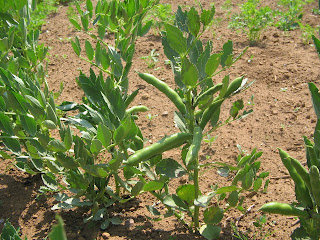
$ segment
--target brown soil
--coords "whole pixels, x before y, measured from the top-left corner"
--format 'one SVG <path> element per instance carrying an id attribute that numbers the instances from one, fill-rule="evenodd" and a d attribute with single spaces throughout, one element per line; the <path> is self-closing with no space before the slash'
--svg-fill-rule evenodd
<path id="1" fill-rule="evenodd" d="M 294 201 L 294 185 L 282 163 L 277 152 L 278 147 L 285 150 L 294 157 L 305 163 L 305 152 L 302 136 L 312 137 L 316 121 L 307 84 L 309 82 L 320 83 L 320 62 L 313 46 L 301 44 L 300 30 L 284 32 L 272 27 L 262 35 L 262 40 L 257 46 L 249 47 L 247 52 L 230 71 L 231 78 L 244 74 L 250 81 L 255 80 L 254 85 L 240 96 L 247 102 L 254 95 L 254 113 L 246 118 L 223 127 L 216 132 L 217 140 L 211 145 L 205 145 L 202 152 L 203 160 L 208 156 L 210 161 L 221 161 L 233 164 L 238 153 L 237 144 L 241 145 L 242 149 L 250 151 L 256 148 L 264 153 L 261 158 L 263 171 L 270 171 L 270 182 L 267 194 L 246 195 L 245 206 L 252 208 L 245 216 L 241 217 L 238 223 L 239 230 L 261 234 L 252 224 L 262 213 L 257 210 L 266 202 L 277 201 L 290 203 Z M 9 219 L 16 226 L 20 226 L 22 233 L 30 239 L 43 239 L 50 229 L 56 213 L 50 210 L 54 203 L 51 197 L 38 196 L 41 180 L 38 176 L 32 177 L 19 171 L 7 161 L 0 161 L 0 230 L 4 219 Z M 124 221 L 134 219 L 134 226 L 129 228 L 124 224 L 111 226 L 105 231 L 101 231 L 98 225 L 83 224 L 83 216 L 87 214 L 85 210 L 79 209 L 59 212 L 66 223 L 66 229 L 69 239 L 201 239 L 198 236 L 191 234 L 172 217 L 158 222 L 148 220 L 149 213 L 144 206 L 154 204 L 154 199 L 146 193 L 135 200 L 121 206 L 116 206 L 109 210 L 120 216 Z M 83 40 L 85 36 L 73 30 L 67 16 L 68 7 L 61 6 L 56 14 L 50 16 L 47 23 L 42 28 L 41 42 L 50 47 L 48 81 L 53 92 L 59 90 L 60 81 L 64 82 L 64 90 L 59 100 L 80 101 L 83 94 L 75 82 L 81 68 L 85 73 L 90 67 L 74 54 L 69 39 L 77 35 Z M 150 108 L 149 114 L 157 115 L 149 125 L 145 114 L 140 115 L 141 130 L 153 142 L 177 130 L 174 126 L 173 119 L 174 108 L 162 94 L 141 80 L 133 71 L 130 76 L 131 91 L 140 88 L 140 92 L 134 104 L 142 103 Z M 159 78 L 174 86 L 171 70 L 164 65 L 165 57 L 163 53 L 160 38 L 151 31 L 148 35 L 138 40 L 133 69 L 154 74 Z M 220 8 L 224 0 L 216 3 L 216 16 L 222 20 L 218 25 L 214 25 L 205 35 L 205 39 L 213 40 L 215 49 L 220 50 L 222 45 L 229 39 L 233 41 L 236 52 L 241 52 L 249 43 L 243 34 L 230 31 L 227 27 L 226 13 Z M 273 232 L 269 239 L 289 239 L 292 232 L 298 225 L 296 218 L 268 214 L 268 222 L 263 231 Z M 216 172 L 216 168 L 205 172 L 201 178 L 202 193 L 208 191 L 211 184 L 225 185 L 230 183 L 229 179 L 221 178 Z M 224 217 L 222 239 L 232 239 L 230 222 L 236 222 L 242 213 L 230 210 Z M 313 8 L 318 8 L 314 2 L 305 8 L 304 22 L 315 27 L 319 22 L 320 16 L 311 14 Z M 148 69 L 146 64 L 140 57 L 148 55 L 153 48 L 160 54 L 159 60 L 154 69 Z M 162 0 L 161 3 L 170 3 L 175 10 L 179 6 L 192 5 L 194 1 L 176 0 Z M 237 10 L 237 4 L 244 1 L 236 0 L 232 9 Z M 264 0 L 265 4 L 275 5 L 273 0 Z M 202 0 L 204 7 L 209 8 L 210 4 Z M 179 158 L 179 153 L 171 153 L 175 159 Z M 164 110 L 168 112 L 168 116 L 163 115 Z"/>

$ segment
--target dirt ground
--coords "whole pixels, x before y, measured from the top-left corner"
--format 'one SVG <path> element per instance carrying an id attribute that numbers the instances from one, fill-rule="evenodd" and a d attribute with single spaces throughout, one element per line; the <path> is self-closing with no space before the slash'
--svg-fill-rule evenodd
<path id="1" fill-rule="evenodd" d="M 237 222 L 239 230 L 245 233 L 250 231 L 258 236 L 254 239 L 263 239 L 259 234 L 271 233 L 270 239 L 290 239 L 290 234 L 298 226 L 296 218 L 273 215 L 267 215 L 268 221 L 262 231 L 253 226 L 253 222 L 263 214 L 257 210 L 266 202 L 275 201 L 290 203 L 294 201 L 294 185 L 280 159 L 276 148 L 281 148 L 302 162 L 306 163 L 303 136 L 312 137 L 316 121 L 307 84 L 311 81 L 320 86 L 320 61 L 313 46 L 302 43 L 300 30 L 284 32 L 273 27 L 262 34 L 262 40 L 257 46 L 249 47 L 248 51 L 230 70 L 231 79 L 244 74 L 251 81 L 255 81 L 253 85 L 240 96 L 248 103 L 253 95 L 254 112 L 246 118 L 223 127 L 213 134 L 218 137 L 212 145 L 205 145 L 202 151 L 202 159 L 209 161 L 222 161 L 233 165 L 239 152 L 237 144 L 249 152 L 256 148 L 263 153 L 261 160 L 262 171 L 270 171 L 270 183 L 267 193 L 247 194 L 245 205 L 251 209 L 244 217 L 240 212 L 234 211 L 227 212 L 221 226 L 223 230 L 221 239 L 233 239 L 230 222 Z M 150 213 L 146 210 L 145 205 L 152 205 L 155 200 L 148 194 L 141 195 L 135 200 L 120 206 L 112 207 L 110 211 L 124 220 L 123 224 L 112 226 L 102 232 L 97 225 L 82 223 L 87 210 L 83 209 L 55 212 L 49 209 L 55 204 L 51 197 L 38 196 L 41 179 L 36 176 L 30 176 L 19 171 L 11 163 L 1 160 L 0 165 L 0 230 L 5 219 L 9 219 L 16 226 L 20 226 L 22 233 L 30 239 L 43 239 L 50 230 L 56 213 L 60 214 L 65 222 L 68 239 L 87 240 L 98 239 L 201 239 L 201 237 L 191 234 L 172 217 L 158 222 L 149 221 Z M 52 91 L 58 91 L 61 80 L 64 84 L 64 90 L 59 100 L 75 101 L 80 102 L 83 95 L 75 80 L 81 68 L 85 73 L 90 66 L 78 58 L 72 50 L 70 39 L 78 35 L 80 39 L 85 39 L 84 34 L 74 31 L 67 18 L 68 6 L 61 6 L 56 14 L 50 16 L 47 23 L 42 28 L 41 42 L 50 47 L 48 71 L 48 81 Z M 144 82 L 132 71 L 130 78 L 130 89 L 133 91 L 139 87 L 140 92 L 134 104 L 140 103 L 149 107 L 150 111 L 140 115 L 140 123 L 144 135 L 154 142 L 166 135 L 176 131 L 173 120 L 174 108 L 162 94 Z M 133 68 L 142 72 L 150 72 L 174 88 L 173 73 L 164 63 L 167 57 L 163 54 L 160 37 L 151 31 L 146 36 L 138 40 Z M 236 53 L 240 53 L 248 44 L 246 36 L 241 33 L 234 32 L 227 28 L 228 22 L 226 11 L 221 8 L 223 1 L 215 1 L 216 17 L 220 20 L 205 33 L 204 39 L 213 41 L 215 50 L 220 50 L 222 45 L 229 39 L 233 41 Z M 214 168 L 203 173 L 201 180 L 202 192 L 210 191 L 210 184 L 222 186 L 232 183 L 228 179 L 220 177 Z M 316 2 L 306 6 L 303 22 L 315 27 L 319 24 L 320 16 L 312 14 L 312 9 L 318 7 Z M 151 70 L 140 57 L 148 55 L 153 48 L 159 55 L 159 60 Z M 195 2 L 190 0 L 163 0 L 159 3 L 170 3 L 174 10 L 179 6 L 191 6 Z M 238 4 L 245 1 L 235 0 L 232 5 L 234 11 L 238 11 Z M 158 115 L 148 124 L 147 114 Z M 204 8 L 210 8 L 210 2 L 202 0 Z M 264 0 L 265 5 L 274 5 L 274 0 Z M 173 158 L 178 159 L 179 153 L 172 152 Z M 132 226 L 124 223 L 134 221 Z M 216 79 L 221 82 L 221 75 Z"/>

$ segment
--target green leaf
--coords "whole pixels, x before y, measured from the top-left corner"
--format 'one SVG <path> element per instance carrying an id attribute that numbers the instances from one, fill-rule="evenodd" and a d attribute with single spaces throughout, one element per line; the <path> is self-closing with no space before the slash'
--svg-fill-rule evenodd
<path id="1" fill-rule="evenodd" d="M 42 122 L 42 125 L 48 128 L 49 129 L 56 129 L 57 127 L 57 126 L 53 121 L 49 120 L 46 120 Z"/>
<path id="2" fill-rule="evenodd" d="M 173 194 L 172 195 L 168 195 L 164 198 L 163 203 L 164 204 L 172 208 L 176 208 L 181 210 L 185 210 L 189 208 L 188 207 L 177 195 Z"/>
<path id="3" fill-rule="evenodd" d="M 143 190 L 144 184 L 143 182 L 137 182 L 133 188 L 132 187 L 131 194 L 132 196 L 136 196 Z"/>
<path id="4" fill-rule="evenodd" d="M 204 10 L 202 11 L 200 19 L 201 19 L 201 23 L 205 26 L 209 25 L 213 19 L 213 17 L 215 13 L 215 8 L 213 5 L 211 10 Z"/>
<path id="5" fill-rule="evenodd" d="M 223 83 L 222 89 L 220 90 L 219 97 L 222 98 L 223 98 L 227 90 L 229 85 L 229 81 L 230 79 L 229 75 L 226 75 L 224 78 L 222 83 Z"/>
<path id="6" fill-rule="evenodd" d="M 107 177 L 109 173 L 107 172 L 109 172 L 107 168 L 105 167 L 104 167 L 97 165 L 85 165 L 87 166 L 83 166 L 83 169 L 88 173 L 91 175 L 96 177 L 103 178 Z"/>
<path id="7" fill-rule="evenodd" d="M 320 57 L 320 40 L 313 35 L 312 34 L 312 38 L 314 42 L 316 49 L 318 53 L 319 59 Z"/>
<path id="8" fill-rule="evenodd" d="M 184 184 L 186 185 L 182 185 L 177 188 L 176 192 L 179 198 L 187 202 L 189 206 L 192 205 L 195 199 L 195 186 L 190 184 Z"/>
<path id="9" fill-rule="evenodd" d="M 309 236 L 305 229 L 302 227 L 298 227 L 300 228 L 296 228 L 292 234 L 291 237 L 292 240 L 312 240 L 311 236 L 310 238 Z M 318 230 L 313 230 L 316 231 Z"/>
<path id="10" fill-rule="evenodd" d="M 46 186 L 47 187 L 55 191 L 58 190 L 58 184 L 55 179 L 54 175 L 52 173 L 48 173 L 46 174 L 42 174 L 41 177 L 43 181 L 43 182 Z"/>
<path id="11" fill-rule="evenodd" d="M 208 240 L 212 240 L 217 239 L 220 237 L 221 228 L 217 226 L 209 224 L 205 225 L 203 225 L 200 229 L 200 234 Z"/>
<path id="12" fill-rule="evenodd" d="M 64 154 L 65 153 L 57 153 L 56 156 L 57 161 L 64 167 L 68 169 L 77 169 L 75 168 L 79 167 L 79 163 L 73 158 Z"/>
<path id="13" fill-rule="evenodd" d="M 207 224 L 219 224 L 222 219 L 224 215 L 224 210 L 218 207 L 213 207 L 215 206 L 208 208 L 204 211 L 204 222 Z"/>
<path id="14" fill-rule="evenodd" d="M 211 77 L 218 67 L 220 63 L 220 59 L 222 54 L 220 53 L 218 54 L 214 54 L 210 56 L 206 64 L 205 68 L 205 72 L 207 75 L 207 76 Z"/>
<path id="15" fill-rule="evenodd" d="M 200 17 L 198 13 L 194 7 L 192 7 L 188 13 L 187 18 L 188 24 L 188 28 L 190 32 L 193 36 L 197 37 L 198 34 L 200 30 Z"/>
<path id="16" fill-rule="evenodd" d="M 36 122 L 33 117 L 25 115 L 19 115 L 22 126 L 27 133 L 31 136 L 35 136 L 37 132 L 37 126 Z"/>
<path id="17" fill-rule="evenodd" d="M 147 192 L 159 190 L 163 188 L 164 184 L 163 182 L 159 181 L 150 181 L 144 185 L 143 190 Z"/>
<path id="18" fill-rule="evenodd" d="M 150 213 L 156 216 L 162 215 L 160 213 L 155 207 L 147 205 L 146 207 Z"/>
<path id="19" fill-rule="evenodd" d="M 75 41 L 70 40 L 72 41 L 71 42 L 74 52 L 78 55 L 76 56 L 80 56 L 81 51 L 80 42 L 78 36 L 76 36 L 75 39 Z"/>
<path id="20" fill-rule="evenodd" d="M 100 152 L 102 148 L 102 142 L 98 139 L 93 139 L 91 143 L 90 150 L 94 155 L 98 155 Z"/>
<path id="21" fill-rule="evenodd" d="M 56 219 L 58 223 L 59 224 L 57 224 L 53 226 L 51 231 L 48 236 L 50 240 L 58 240 L 56 239 L 63 240 L 67 240 L 66 232 L 65 232 L 64 228 L 64 224 L 62 218 L 58 215 L 56 215 Z"/>
<path id="22" fill-rule="evenodd" d="M 228 42 L 223 45 L 223 53 L 221 57 L 221 63 L 222 67 L 229 66 L 230 60 L 230 56 L 232 59 L 233 49 L 233 43 L 230 39 Z"/>
<path id="23" fill-rule="evenodd" d="M 53 139 L 48 143 L 47 148 L 48 150 L 56 152 L 65 152 L 67 150 L 64 144 L 65 143 L 63 143 L 56 139 Z"/>
<path id="24" fill-rule="evenodd" d="M 1 130 L 9 135 L 14 135 L 12 126 L 10 118 L 3 113 L 1 111 L 0 116 L 0 128 Z"/>
<path id="25" fill-rule="evenodd" d="M 3 141 L 6 146 L 14 153 L 16 154 L 20 154 L 21 152 L 20 144 L 18 140 L 11 138 L 7 135 L 6 134 L 2 134 L 3 136 L 7 136 L 10 138 L 4 138 Z"/>
<path id="26" fill-rule="evenodd" d="M 233 186 L 229 186 L 218 188 L 215 192 L 216 194 L 220 194 L 230 192 L 235 191 L 239 189 L 237 186 L 235 186 L 231 185 Z"/>
<path id="27" fill-rule="evenodd" d="M 85 14 L 81 16 L 81 20 L 82 26 L 85 32 L 89 31 L 88 30 L 89 22 L 88 16 L 89 17 L 88 13 L 86 14 Z"/>
<path id="28" fill-rule="evenodd" d="M 72 145 L 73 140 L 72 133 L 69 125 L 68 128 L 66 130 L 64 138 L 64 143 L 67 149 L 70 149 Z"/>
<path id="29" fill-rule="evenodd" d="M 106 149 L 110 144 L 111 138 L 112 138 L 112 134 L 111 132 L 104 124 L 100 123 L 98 126 L 97 133 L 97 140 L 98 138 Z"/>
<path id="30" fill-rule="evenodd" d="M 89 13 L 90 18 L 92 18 L 93 14 L 93 4 L 91 0 L 87 0 L 86 3 L 87 10 Z"/>
<path id="31" fill-rule="evenodd" d="M 166 37 L 169 44 L 171 48 L 177 52 L 181 55 L 185 54 L 187 50 L 187 42 L 183 35 L 183 34 L 180 29 L 174 26 L 169 24 L 165 24 L 166 34 L 167 34 Z"/>
<path id="32" fill-rule="evenodd" d="M 86 54 L 89 60 L 92 61 L 94 57 L 94 50 L 91 44 L 87 39 L 85 42 L 85 48 Z"/>
<path id="33" fill-rule="evenodd" d="M 182 65 L 181 74 L 182 80 L 184 84 L 188 86 L 195 87 L 197 83 L 198 79 L 199 76 L 198 71 L 195 65 L 193 64 L 186 58 Z"/>
<path id="34" fill-rule="evenodd" d="M 80 25 L 75 19 L 69 18 L 69 20 L 74 27 L 78 30 L 81 31 L 81 26 Z"/>
<path id="35" fill-rule="evenodd" d="M 186 172 L 186 170 L 176 161 L 172 159 L 168 158 L 169 159 L 164 159 L 156 165 L 156 170 L 157 174 L 162 174 L 170 178 L 178 178 L 183 176 Z"/>
<path id="36" fill-rule="evenodd" d="M 262 185 L 262 178 L 259 178 L 254 181 L 253 190 L 257 192 L 260 188 Z"/>
<path id="37" fill-rule="evenodd" d="M 227 200 L 230 206 L 235 207 L 237 205 L 238 201 L 238 195 L 239 195 L 237 191 L 232 191 L 229 196 Z"/>
<path id="38" fill-rule="evenodd" d="M 318 119 L 320 119 L 320 96 L 319 91 L 315 84 L 311 82 L 312 83 L 308 83 L 309 89 L 311 93 L 313 105 L 314 110 Z"/>

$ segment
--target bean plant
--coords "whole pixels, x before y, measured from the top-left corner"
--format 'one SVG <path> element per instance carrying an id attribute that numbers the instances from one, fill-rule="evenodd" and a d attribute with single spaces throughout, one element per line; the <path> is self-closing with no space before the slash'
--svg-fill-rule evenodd
<path id="1" fill-rule="evenodd" d="M 292 239 L 309 239 L 316 240 L 320 238 L 320 178 L 319 169 L 320 171 L 320 160 L 319 156 L 320 150 L 320 120 L 320 95 L 318 89 L 314 83 L 309 83 L 309 88 L 312 98 L 313 106 L 318 119 L 314 133 L 314 142 L 304 136 L 304 141 L 306 149 L 307 167 L 306 169 L 301 162 L 291 157 L 288 153 L 281 149 L 278 150 L 282 161 L 294 182 L 295 186 L 296 203 L 289 204 L 285 203 L 271 202 L 266 204 L 261 207 L 262 211 L 269 213 L 295 216 L 299 218 L 300 226 L 299 228 L 295 229 L 291 236 Z M 318 52 L 320 55 L 320 41 L 313 36 L 314 41 Z"/>
<path id="2" fill-rule="evenodd" d="M 276 24 L 277 27 L 284 31 L 288 31 L 293 30 L 299 27 L 299 23 L 301 20 L 303 16 L 303 9 L 305 5 L 313 1 L 314 0 L 279 0 L 278 5 L 286 10 L 280 10 L 276 13 L 279 17 L 279 18 Z"/>
<path id="3" fill-rule="evenodd" d="M 221 52 L 213 51 L 213 44 L 210 40 L 205 44 L 201 41 L 201 37 L 213 19 L 215 11 L 214 7 L 208 10 L 202 9 L 200 13 L 193 7 L 188 11 L 184 11 L 179 7 L 176 14 L 175 25 L 165 24 L 165 29 L 162 33 L 162 43 L 165 54 L 170 61 L 177 87 L 176 91 L 171 88 L 164 82 L 149 73 L 138 73 L 139 77 L 160 91 L 174 104 L 177 109 L 174 119 L 180 131 L 165 137 L 158 142 L 143 148 L 130 155 L 126 162 L 127 167 L 133 167 L 139 171 L 135 176 L 139 179 L 133 187 L 131 194 L 135 195 L 141 192 L 149 192 L 164 204 L 167 210 L 163 217 L 174 215 L 192 232 L 199 232 L 207 239 L 218 239 L 221 230 L 218 225 L 227 209 L 237 206 L 241 207 L 241 199 L 238 194 L 243 190 L 257 191 L 262 185 L 262 179 L 266 177 L 267 173 L 260 176 L 256 175 L 260 165 L 256 160 L 263 154 L 255 150 L 247 156 L 239 156 L 237 168 L 224 163 L 215 162 L 206 164 L 200 162 L 199 155 L 203 138 L 220 127 L 234 120 L 243 118 L 248 112 L 239 113 L 245 107 L 241 98 L 232 104 L 230 111 L 230 117 L 223 121 L 219 120 L 221 107 L 223 102 L 246 88 L 246 79 L 242 76 L 231 80 L 229 75 L 224 76 L 222 82 L 218 82 L 218 74 L 223 72 L 234 64 L 245 51 L 245 49 L 238 57 L 234 57 L 232 40 L 225 43 Z M 234 179 L 233 185 L 224 187 L 212 186 L 210 193 L 204 193 L 200 188 L 200 168 L 214 166 L 222 166 L 239 172 Z M 181 155 L 182 163 L 170 158 L 161 158 L 164 152 L 182 147 Z M 176 189 L 171 189 L 170 181 L 176 178 L 180 178 L 186 174 L 189 183 L 182 184 Z M 148 206 L 148 210 L 159 219 L 162 215 L 156 207 Z M 228 207 L 224 209 L 218 204 L 225 199 L 228 203 Z M 242 182 L 241 188 L 237 183 Z M 212 200 L 216 197 L 216 201 Z"/>
<path id="4" fill-rule="evenodd" d="M 249 0 L 240 6 L 240 13 L 233 15 L 229 24 L 229 28 L 234 29 L 241 29 L 247 36 L 251 45 L 256 43 L 260 41 L 260 37 L 262 32 L 266 30 L 273 22 L 274 13 L 272 9 L 268 6 L 260 7 L 260 0 Z"/>
<path id="5" fill-rule="evenodd" d="M 56 106 L 54 94 L 49 89 L 45 80 L 38 77 L 41 64 L 48 50 L 37 43 L 37 36 L 33 31 L 28 32 L 28 17 L 29 5 L 9 5 L 8 9 L 15 7 L 14 16 L 19 20 L 4 21 L 0 24 L 8 24 L 9 36 L 3 36 L 1 53 L 3 64 L 0 69 L 1 82 L 0 119 L 1 138 L 6 146 L 1 152 L 3 158 L 16 158 L 16 165 L 22 170 L 30 174 L 40 174 L 45 185 L 40 189 L 42 193 L 57 192 L 56 199 L 59 203 L 52 209 L 86 206 L 91 208 L 91 215 L 86 220 L 103 220 L 101 228 L 106 229 L 108 225 L 120 221 L 109 216 L 107 208 L 117 202 L 124 202 L 135 196 L 126 196 L 131 192 L 130 179 L 135 169 L 123 166 L 122 162 L 128 158 L 128 150 L 134 151 L 143 147 L 143 138 L 140 130 L 134 122 L 136 113 L 148 110 L 145 106 L 128 107 L 139 91 L 128 93 L 128 76 L 131 66 L 137 37 L 145 34 L 151 28 L 151 23 L 141 24 L 146 12 L 158 1 L 144 1 L 132 0 L 124 2 L 114 1 L 98 1 L 96 7 L 88 0 L 85 11 L 77 4 L 77 10 L 80 15 L 80 23 L 75 19 L 70 19 L 71 23 L 79 30 L 83 31 L 95 41 L 95 46 L 88 39 L 84 43 L 84 52 L 78 37 L 72 42 L 72 46 L 78 56 L 89 62 L 97 71 L 90 69 L 89 77 L 81 72 L 77 80 L 85 95 L 81 103 L 63 102 L 60 106 Z M 105 33 L 113 35 L 114 45 L 105 43 Z M 77 111 L 77 115 L 66 115 L 71 111 Z M 26 65 L 14 65 L 16 60 Z M 119 176 L 120 169 L 123 173 L 123 178 Z M 90 27 L 95 27 L 97 31 Z"/>

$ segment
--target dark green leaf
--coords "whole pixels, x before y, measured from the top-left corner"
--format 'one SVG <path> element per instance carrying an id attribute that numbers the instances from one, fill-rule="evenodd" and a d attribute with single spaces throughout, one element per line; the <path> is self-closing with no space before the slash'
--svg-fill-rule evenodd
<path id="1" fill-rule="evenodd" d="M 207 76 L 211 77 L 218 67 L 220 63 L 220 59 L 222 54 L 220 53 L 218 54 L 214 54 L 210 56 L 207 62 L 205 67 L 205 71 L 207 75 Z"/>
<path id="2" fill-rule="evenodd" d="M 80 56 L 81 50 L 80 43 L 78 37 L 76 37 L 75 40 L 75 42 L 71 40 L 71 42 L 74 52 L 79 56 Z"/>
<path id="3" fill-rule="evenodd" d="M 205 225 L 203 225 L 200 229 L 200 234 L 208 240 L 212 240 L 217 239 L 220 237 L 221 228 L 217 226 L 209 224 Z"/>
<path id="4" fill-rule="evenodd" d="M 64 144 L 65 143 L 63 143 L 56 139 L 53 139 L 48 143 L 47 148 L 48 150 L 56 152 L 65 152 L 67 150 Z"/>
<path id="5" fill-rule="evenodd" d="M 67 240 L 66 232 L 65 232 L 64 228 L 64 224 L 62 218 L 58 215 L 56 215 L 56 219 L 58 222 L 59 223 L 53 226 L 51 231 L 48 236 L 50 240 L 58 240 L 56 239 L 63 240 Z"/>
<path id="6" fill-rule="evenodd" d="M 170 178 L 178 178 L 182 176 L 186 173 L 186 170 L 176 161 L 172 159 L 164 159 L 156 165 L 156 170 L 157 174 L 162 174 Z"/>
<path id="7" fill-rule="evenodd" d="M 253 190 L 257 192 L 260 188 L 262 185 L 262 178 L 259 178 L 254 181 Z"/>
<path id="8" fill-rule="evenodd" d="M 20 119 L 22 126 L 27 133 L 31 136 L 35 136 L 37 131 L 37 126 L 36 122 L 33 117 L 25 115 L 20 115 Z"/>
<path id="9" fill-rule="evenodd" d="M 90 62 L 91 61 L 92 61 L 94 57 L 94 50 L 91 44 L 87 39 L 85 42 L 85 48 L 86 54 Z"/>
<path id="10" fill-rule="evenodd" d="M 195 186 L 190 184 L 185 184 L 187 185 L 182 185 L 177 188 L 176 192 L 179 198 L 187 202 L 189 206 L 192 205 L 195 199 Z"/>
<path id="11" fill-rule="evenodd" d="M 100 166 L 96 165 L 85 165 L 87 166 L 83 166 L 83 169 L 88 173 L 93 176 L 101 178 L 103 178 L 107 177 L 109 173 L 107 172 L 109 172 L 107 168 L 105 167 Z"/>
<path id="12" fill-rule="evenodd" d="M 311 92 L 312 99 L 313 105 L 314 110 L 318 119 L 320 119 L 320 96 L 319 91 L 315 84 L 313 83 L 308 83 L 310 92 Z"/>
<path id="13" fill-rule="evenodd" d="M 237 191 L 232 191 L 229 196 L 227 200 L 230 206 L 235 207 L 237 205 L 238 201 L 238 195 L 239 195 Z"/>
<path id="14" fill-rule="evenodd" d="M 190 32 L 193 36 L 197 37 L 198 34 L 200 30 L 200 17 L 198 13 L 194 7 L 192 7 L 188 13 L 187 17 L 188 23 L 188 28 Z"/>
<path id="15" fill-rule="evenodd" d="M 196 86 L 198 79 L 199 76 L 198 71 L 195 65 L 194 65 L 186 58 L 182 65 L 181 74 L 182 80 L 185 85 L 193 87 Z"/>
<path id="16" fill-rule="evenodd" d="M 228 42 L 223 45 L 223 53 L 221 57 L 221 63 L 222 67 L 228 66 L 227 62 L 230 61 L 230 57 L 232 57 L 233 51 L 233 43 L 230 39 Z M 229 60 L 228 59 L 229 57 Z"/>
<path id="17" fill-rule="evenodd" d="M 163 188 L 164 184 L 163 182 L 157 181 L 150 181 L 144 185 L 143 190 L 147 192 L 159 190 Z"/>
<path id="18" fill-rule="evenodd" d="M 177 52 L 182 55 L 182 54 L 186 53 L 187 49 L 187 42 L 183 35 L 183 34 L 180 29 L 174 26 L 169 24 L 165 24 L 167 40 L 171 48 Z"/>
<path id="19" fill-rule="evenodd" d="M 19 141 L 15 139 L 10 137 L 10 136 L 3 134 L 2 135 L 8 136 L 8 138 L 4 138 L 3 141 L 6 146 L 14 153 L 16 154 L 20 154 L 21 150 Z"/>
<path id="20" fill-rule="evenodd" d="M 42 174 L 41 177 L 43 181 L 43 182 L 46 186 L 47 187 L 55 191 L 58 190 L 58 184 L 55 179 L 54 175 L 52 173 L 48 173 L 46 174 Z"/>
<path id="21" fill-rule="evenodd" d="M 218 224 L 222 220 L 224 213 L 223 209 L 222 209 L 218 207 L 213 207 L 215 206 L 208 208 L 204 211 L 204 222 L 207 224 Z"/>
<path id="22" fill-rule="evenodd" d="M 12 126 L 10 118 L 3 113 L 1 111 L 0 116 L 0 128 L 1 130 L 9 135 L 14 135 Z"/>
<path id="23" fill-rule="evenodd" d="M 132 187 L 131 194 L 132 196 L 136 196 L 143 190 L 144 184 L 143 182 L 137 182 L 133 188 Z"/>
<path id="24" fill-rule="evenodd" d="M 98 139 L 93 139 L 91 143 L 90 150 L 94 155 L 98 155 L 102 149 L 102 142 Z"/>
<path id="25" fill-rule="evenodd" d="M 173 194 L 174 195 L 168 195 L 164 198 L 163 203 L 164 204 L 172 208 L 176 208 L 181 210 L 185 210 L 189 208 L 188 207 L 177 195 Z"/>

